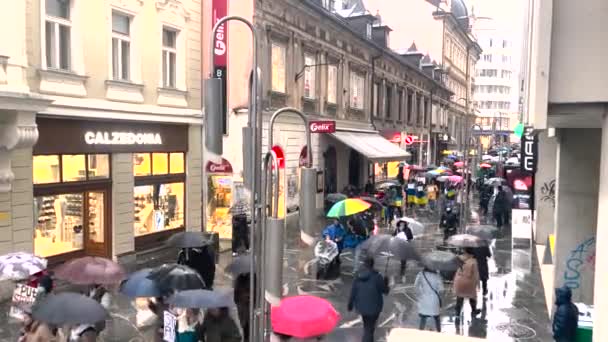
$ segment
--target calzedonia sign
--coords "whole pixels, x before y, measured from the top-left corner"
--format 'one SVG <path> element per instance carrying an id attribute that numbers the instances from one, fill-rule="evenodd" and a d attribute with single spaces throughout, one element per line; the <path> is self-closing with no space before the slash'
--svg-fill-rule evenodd
<path id="1" fill-rule="evenodd" d="M 115 132 L 99 131 L 95 132 L 91 131 L 84 132 L 84 140 L 86 144 L 91 145 L 162 145 L 162 136 L 158 133 L 144 133 L 122 132 Z"/>

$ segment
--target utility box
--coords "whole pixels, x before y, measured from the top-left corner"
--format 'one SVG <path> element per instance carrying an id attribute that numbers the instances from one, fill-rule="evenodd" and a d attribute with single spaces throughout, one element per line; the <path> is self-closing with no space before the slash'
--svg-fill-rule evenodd
<path id="1" fill-rule="evenodd" d="M 575 342 L 593 342 L 593 317 L 594 309 L 592 305 L 587 305 L 583 303 L 575 303 L 579 311 L 578 327 L 577 329 Z"/>

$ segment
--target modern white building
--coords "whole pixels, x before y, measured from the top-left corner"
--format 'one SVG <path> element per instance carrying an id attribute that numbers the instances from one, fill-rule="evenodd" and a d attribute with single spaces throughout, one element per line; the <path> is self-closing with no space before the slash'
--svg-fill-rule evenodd
<path id="1" fill-rule="evenodd" d="M 500 137 L 500 141 L 507 141 L 519 119 L 519 107 L 518 77 L 520 45 L 514 46 L 513 34 L 509 31 L 492 27 L 492 21 L 488 23 L 481 21 L 476 24 L 474 31 L 478 41 L 484 52 L 475 67 L 474 105 L 477 112 L 477 122 L 482 128 L 486 137 L 493 136 Z M 487 137 L 485 143 L 491 143 Z"/>

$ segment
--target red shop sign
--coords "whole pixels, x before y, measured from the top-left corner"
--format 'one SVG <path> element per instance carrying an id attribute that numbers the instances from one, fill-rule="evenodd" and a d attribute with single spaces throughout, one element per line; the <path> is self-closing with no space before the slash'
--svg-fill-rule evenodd
<path id="1" fill-rule="evenodd" d="M 279 169 L 284 169 L 285 167 L 285 155 L 282 148 L 280 146 L 276 145 L 272 147 L 272 151 L 274 152 L 276 156 Z M 274 164 L 273 167 L 274 169 Z"/>
<path id="2" fill-rule="evenodd" d="M 301 150 L 300 156 L 299 159 L 299 167 L 306 166 L 307 162 L 307 150 L 308 152 L 307 146 L 304 146 Z M 311 164 L 312 162 L 312 154 L 311 157 Z"/>
<path id="3" fill-rule="evenodd" d="M 334 133 L 336 130 L 336 125 L 335 121 L 327 120 L 320 120 L 316 121 L 310 121 L 309 124 L 310 132 L 313 133 Z"/>
<path id="4" fill-rule="evenodd" d="M 217 164 L 210 161 L 206 164 L 206 170 L 208 173 L 215 174 L 232 174 L 233 170 L 231 165 L 226 159 L 222 158 L 222 162 L 221 164 Z"/>
<path id="5" fill-rule="evenodd" d="M 214 65 L 217 66 L 223 67 L 227 66 L 228 35 L 227 23 L 225 23 L 220 26 L 216 32 L 215 42 L 214 49 Z M 228 0 L 213 0 L 212 5 L 212 16 L 213 16 L 211 24 L 212 28 L 219 20 L 228 15 Z"/>

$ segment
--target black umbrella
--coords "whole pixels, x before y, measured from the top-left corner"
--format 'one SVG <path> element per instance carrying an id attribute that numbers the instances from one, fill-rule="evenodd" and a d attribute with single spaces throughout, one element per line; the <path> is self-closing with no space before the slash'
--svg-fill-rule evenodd
<path id="1" fill-rule="evenodd" d="M 153 280 L 146 278 L 151 274 L 152 269 L 148 268 L 144 268 L 129 275 L 125 281 L 124 280 L 120 287 L 120 292 L 125 295 L 132 298 L 143 297 L 160 297 L 161 293 L 160 289 L 157 283 Z"/>
<path id="2" fill-rule="evenodd" d="M 497 237 L 498 231 L 499 230 L 495 227 L 490 225 L 482 225 L 478 226 L 472 226 L 467 228 L 466 233 L 472 235 L 473 235 L 485 240 L 491 240 Z"/>
<path id="3" fill-rule="evenodd" d="M 108 313 L 100 303 L 95 300 L 77 293 L 67 292 L 56 294 L 51 294 L 40 303 L 34 306 L 32 312 L 33 319 L 57 326 L 67 325 L 92 324 L 103 321 L 108 317 Z"/>
<path id="4" fill-rule="evenodd" d="M 179 308 L 213 308 L 230 307 L 235 305 L 230 293 L 226 292 L 214 291 L 199 289 L 197 290 L 191 290 L 181 291 L 175 294 L 169 299 L 168 303 Z"/>
<path id="5" fill-rule="evenodd" d="M 212 243 L 204 237 L 202 232 L 189 232 L 182 232 L 172 235 L 167 241 L 167 245 L 174 247 L 181 248 L 189 248 L 200 247 Z"/>
<path id="6" fill-rule="evenodd" d="M 233 260 L 225 269 L 225 272 L 237 276 L 241 274 L 251 273 L 251 257 L 248 253 L 247 255 L 242 255 L 235 258 Z"/>
<path id="7" fill-rule="evenodd" d="M 366 251 L 369 256 L 376 256 L 382 254 L 388 254 L 389 256 L 393 256 L 400 260 L 419 259 L 419 256 L 412 243 L 410 243 L 402 239 L 385 234 L 377 234 L 379 235 L 374 235 L 361 244 L 361 248 Z"/>
<path id="8" fill-rule="evenodd" d="M 147 278 L 156 282 L 163 293 L 195 289 L 202 289 L 206 287 L 205 283 L 198 273 L 193 269 L 187 266 L 175 264 L 164 264 L 152 270 L 150 274 Z"/>
<path id="9" fill-rule="evenodd" d="M 348 198 L 345 194 L 337 193 L 330 193 L 325 197 L 325 201 L 332 203 L 335 203 L 344 200 Z"/>
<path id="10" fill-rule="evenodd" d="M 458 234 L 452 236 L 447 240 L 447 244 L 452 246 L 464 248 L 470 247 L 473 248 L 487 246 L 488 244 L 487 240 L 482 239 L 474 235 L 468 234 Z"/>
<path id="11" fill-rule="evenodd" d="M 379 190 L 386 189 L 393 187 L 400 186 L 400 184 L 398 181 L 394 180 L 387 180 L 376 183 L 376 184 L 375 188 Z"/>
<path id="12" fill-rule="evenodd" d="M 440 271 L 451 272 L 455 271 L 459 266 L 458 257 L 453 253 L 445 251 L 432 251 L 424 254 L 421 258 L 421 263 L 426 267 L 432 270 Z"/>
<path id="13" fill-rule="evenodd" d="M 382 203 L 375 198 L 373 197 L 363 196 L 359 198 L 366 202 L 372 204 L 372 209 L 375 210 L 382 210 L 384 206 L 383 205 Z"/>

